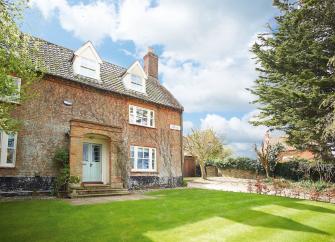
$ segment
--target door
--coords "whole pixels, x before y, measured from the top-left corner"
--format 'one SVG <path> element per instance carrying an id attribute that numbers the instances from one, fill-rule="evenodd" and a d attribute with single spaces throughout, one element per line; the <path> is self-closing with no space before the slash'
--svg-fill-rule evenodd
<path id="1" fill-rule="evenodd" d="M 101 182 L 102 180 L 102 144 L 84 143 L 83 146 L 83 182 Z"/>

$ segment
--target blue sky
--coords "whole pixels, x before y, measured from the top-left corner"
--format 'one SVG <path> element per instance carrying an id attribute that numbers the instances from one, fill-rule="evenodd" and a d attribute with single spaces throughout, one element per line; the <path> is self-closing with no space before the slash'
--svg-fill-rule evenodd
<path id="1" fill-rule="evenodd" d="M 25 32 L 71 49 L 75 50 L 88 40 L 92 41 L 100 56 L 105 60 L 126 67 L 130 66 L 135 60 L 141 60 L 146 51 L 148 46 L 154 47 L 155 51 L 160 56 L 159 70 L 161 83 L 173 93 L 185 108 L 184 119 L 185 133 L 192 128 L 213 128 L 220 136 L 224 137 L 225 143 L 232 147 L 236 155 L 242 155 L 253 156 L 252 145 L 259 142 L 263 137 L 266 127 L 252 127 L 248 122 L 257 112 L 257 107 L 249 104 L 254 98 L 245 89 L 251 86 L 258 74 L 254 71 L 255 64 L 249 51 L 251 45 L 256 39 L 257 34 L 265 31 L 266 23 L 273 21 L 276 11 L 272 6 L 270 0 L 211 0 L 207 1 L 199 0 L 100 0 L 96 1 L 90 0 L 81 1 L 73 0 L 31 0 L 31 8 L 27 10 L 25 20 L 21 28 Z"/>

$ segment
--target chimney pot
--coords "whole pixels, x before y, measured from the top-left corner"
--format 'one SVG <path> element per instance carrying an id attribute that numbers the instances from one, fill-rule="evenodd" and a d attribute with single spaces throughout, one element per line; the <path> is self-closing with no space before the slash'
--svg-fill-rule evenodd
<path id="1" fill-rule="evenodd" d="M 148 47 L 148 49 L 147 54 L 143 57 L 144 61 L 144 70 L 147 75 L 156 78 L 158 78 L 158 56 L 154 53 L 154 49 L 152 47 Z"/>

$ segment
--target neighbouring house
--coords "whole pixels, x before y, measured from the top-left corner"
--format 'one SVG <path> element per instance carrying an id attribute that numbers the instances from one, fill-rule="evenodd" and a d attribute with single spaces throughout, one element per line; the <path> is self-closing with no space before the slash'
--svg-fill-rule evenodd
<path id="1" fill-rule="evenodd" d="M 273 146 L 279 144 L 281 144 L 284 148 L 282 152 L 280 152 L 279 157 L 279 161 L 282 162 L 286 162 L 294 158 L 301 158 L 305 159 L 310 160 L 314 159 L 314 155 L 311 151 L 305 150 L 299 150 L 287 144 L 287 136 L 271 136 L 270 132 L 269 131 L 265 133 L 264 139 L 264 143 L 267 144 L 267 143 Z"/>
<path id="2" fill-rule="evenodd" d="M 183 152 L 182 147 L 182 119 L 183 107 L 166 88 L 161 85 L 158 79 L 158 57 L 150 47 L 144 58 L 144 67 L 137 61 L 127 68 L 103 61 L 90 41 L 75 51 L 34 37 L 34 44 L 39 47 L 32 58 L 38 58 L 44 65 L 46 72 L 42 80 L 33 84 L 33 97 L 26 101 L 18 104 L 13 115 L 22 121 L 22 127 L 18 133 L 7 134 L 1 131 L 0 191 L 50 190 L 59 170 L 53 159 L 56 151 L 62 148 L 69 149 L 70 175 L 80 177 L 80 184 L 101 184 L 117 188 L 139 188 L 153 186 L 179 186 L 182 181 Z"/>

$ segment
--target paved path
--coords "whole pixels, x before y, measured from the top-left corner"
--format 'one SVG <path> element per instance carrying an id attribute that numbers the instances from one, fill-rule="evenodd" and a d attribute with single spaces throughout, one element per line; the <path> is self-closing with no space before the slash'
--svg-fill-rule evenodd
<path id="1" fill-rule="evenodd" d="M 135 200 L 148 199 L 154 199 L 157 197 L 140 194 L 133 193 L 135 194 L 133 194 L 117 196 L 94 197 L 80 198 L 68 199 L 64 200 L 67 201 L 71 204 L 74 205 L 82 205 L 95 204 L 112 202 L 119 201 Z"/>

